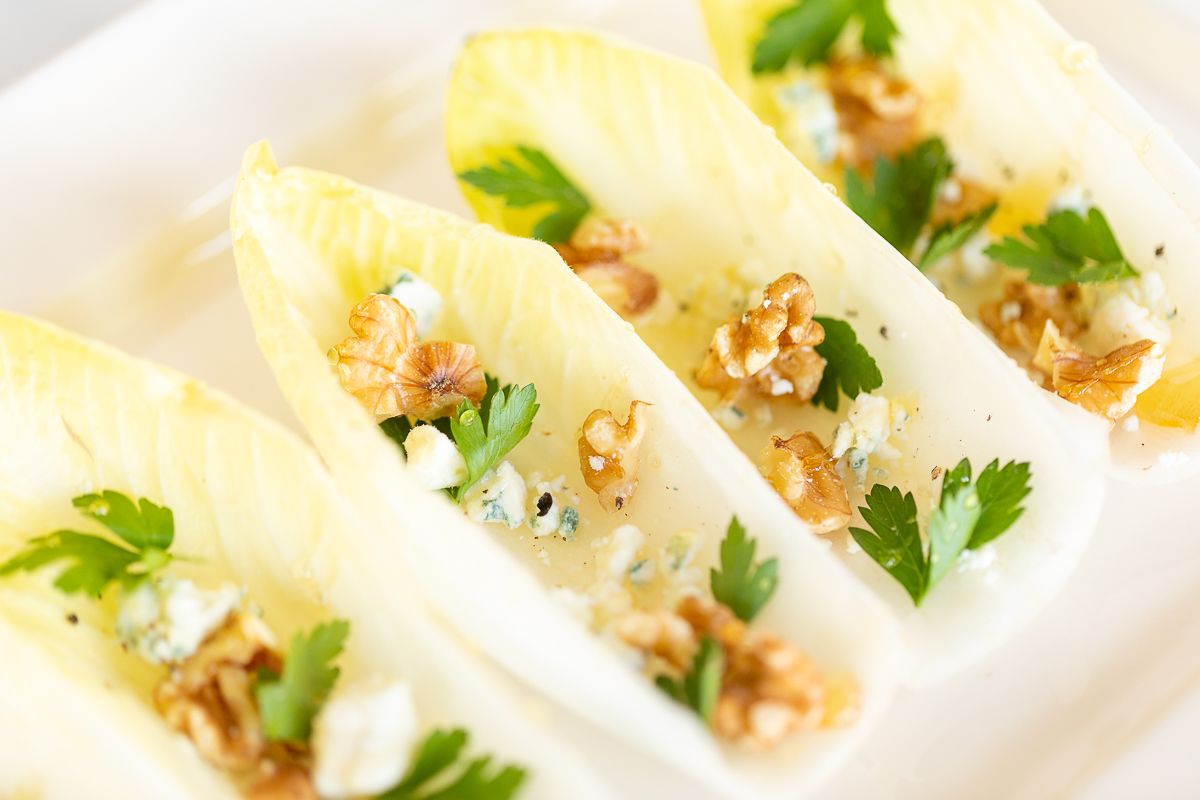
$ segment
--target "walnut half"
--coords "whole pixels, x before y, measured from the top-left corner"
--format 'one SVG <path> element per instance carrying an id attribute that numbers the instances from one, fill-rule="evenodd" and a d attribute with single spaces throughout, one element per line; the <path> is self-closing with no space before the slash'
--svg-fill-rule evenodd
<path id="1" fill-rule="evenodd" d="M 404 305 L 390 295 L 372 294 L 352 309 L 349 324 L 354 334 L 335 347 L 336 369 L 342 385 L 379 421 L 406 414 L 422 419 L 433 419 L 451 412 L 466 398 L 478 404 L 487 389 L 483 371 L 473 346 L 450 342 L 418 342 L 414 315 Z"/>
<path id="2" fill-rule="evenodd" d="M 1042 366 L 1049 360 L 1051 386 L 1060 396 L 1090 411 L 1115 421 L 1129 413 L 1140 394 L 1156 382 L 1161 375 L 1165 359 L 1161 348 L 1153 340 L 1143 339 L 1120 347 L 1100 357 L 1087 355 L 1060 333 L 1052 321 L 1047 321 L 1038 359 Z"/>
<path id="3" fill-rule="evenodd" d="M 155 692 L 155 703 L 169 725 L 189 736 L 204 759 L 219 767 L 233 771 L 247 771 L 257 766 L 263 757 L 266 745 L 252 688 L 256 672 L 261 668 L 279 672 L 283 664 L 270 631 L 257 616 L 242 611 L 231 616 L 225 625 L 206 640 L 195 653 L 173 669 Z"/>
<path id="4" fill-rule="evenodd" d="M 601 506 L 610 512 L 622 509 L 633 495 L 638 485 L 639 450 L 645 434 L 645 413 L 650 404 L 635 400 L 630 403 L 628 419 L 624 424 L 618 423 L 612 412 L 602 409 L 593 410 L 584 423 L 578 445 L 581 472 L 588 487 L 596 492 Z"/>
<path id="5" fill-rule="evenodd" d="M 654 304 L 659 292 L 658 281 L 651 273 L 626 261 L 626 257 L 645 248 L 648 239 L 644 231 L 635 221 L 593 218 L 580 225 L 573 234 L 569 243 L 554 246 L 564 261 L 611 307 L 627 317 L 643 313 Z"/>
<path id="6" fill-rule="evenodd" d="M 814 533 L 828 533 L 846 526 L 851 520 L 851 509 L 847 491 L 836 467 L 837 461 L 812 432 L 798 432 L 786 440 L 775 435 L 764 452 L 762 473 L 800 518 L 809 524 Z"/>
<path id="7" fill-rule="evenodd" d="M 919 115 L 923 104 L 922 99 L 912 84 L 889 73 L 880 59 L 869 57 L 834 59 L 829 67 L 829 87 L 837 114 L 841 136 L 840 150 L 843 162 L 860 169 L 871 169 L 877 156 L 893 157 L 917 144 L 921 135 Z"/>
<path id="8" fill-rule="evenodd" d="M 810 659 L 793 645 L 770 633 L 751 631 L 728 607 L 704 597 L 689 595 L 682 598 L 674 611 L 633 611 L 613 624 L 613 633 L 630 646 L 657 659 L 654 665 L 676 678 L 686 672 L 702 637 L 711 636 L 721 648 L 726 662 L 712 724 L 717 735 L 751 749 L 770 749 L 793 732 L 850 723 L 858 704 L 858 685 L 843 676 L 831 686 Z"/>
<path id="9" fill-rule="evenodd" d="M 817 391 L 824 371 L 825 361 L 813 348 L 824 341 L 824 328 L 813 319 L 816 308 L 815 295 L 807 281 L 796 273 L 786 273 L 765 288 L 762 302 L 741 316 L 723 325 L 715 332 L 704 361 L 696 375 L 698 386 L 719 391 L 723 401 L 731 401 L 743 388 L 768 397 L 787 397 L 798 402 L 808 402 Z"/>

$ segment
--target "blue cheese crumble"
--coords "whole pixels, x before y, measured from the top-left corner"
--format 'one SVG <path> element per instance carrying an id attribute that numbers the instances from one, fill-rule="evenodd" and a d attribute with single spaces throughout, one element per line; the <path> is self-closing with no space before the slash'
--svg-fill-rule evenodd
<path id="1" fill-rule="evenodd" d="M 437 490 L 459 486 L 467 480 L 469 473 L 464 459 L 454 442 L 440 430 L 431 425 L 418 425 L 411 430 L 404 440 L 404 447 L 407 458 L 408 471 L 420 485 L 429 490 Z"/>
<path id="2" fill-rule="evenodd" d="M 530 508 L 528 515 L 528 526 L 535 537 L 558 535 L 569 541 L 575 538 L 575 533 L 579 523 L 578 505 L 580 501 L 578 496 L 568 490 L 565 485 L 565 476 L 559 476 L 551 481 L 545 481 L 536 473 L 530 476 L 530 481 L 533 485 L 533 491 L 529 493 Z"/>
<path id="3" fill-rule="evenodd" d="M 412 313 L 415 320 L 418 336 L 423 337 L 428 335 L 441 311 L 443 301 L 441 295 L 433 286 L 410 271 L 406 270 L 400 273 L 394 285 L 386 293 L 396 299 Z"/>
<path id="4" fill-rule="evenodd" d="M 899 451 L 889 442 L 889 438 L 903 433 L 910 416 L 906 408 L 898 402 L 879 396 L 862 392 L 855 399 L 850 408 L 847 419 L 838 425 L 834 433 L 831 455 L 835 458 L 845 458 L 846 465 L 856 476 L 860 488 L 865 485 L 869 460 L 872 455 L 887 460 L 894 459 L 899 456 Z"/>
<path id="5" fill-rule="evenodd" d="M 168 576 L 161 576 L 142 582 L 124 596 L 117 613 L 116 634 L 120 643 L 152 664 L 177 663 L 187 658 L 240 607 L 243 593 L 239 587 L 225 582 L 212 591 L 199 588 L 191 581 Z"/>
<path id="6" fill-rule="evenodd" d="M 330 800 L 377 795 L 393 787 L 407 771 L 418 738 L 419 722 L 412 691 L 405 682 L 395 679 L 373 679 L 338 687 L 324 705 L 314 721 L 312 743 L 314 754 L 313 781 L 319 796 Z"/>
<path id="7" fill-rule="evenodd" d="M 516 529 L 526 522 L 526 485 L 523 478 L 510 462 L 504 461 L 486 474 L 468 492 L 463 502 L 464 509 L 469 517 L 479 522 L 487 523 L 494 522 L 504 524 L 510 529 Z"/>
<path id="8" fill-rule="evenodd" d="M 826 89 L 809 80 L 799 79 L 775 89 L 774 100 L 782 120 L 778 128 L 779 136 L 785 145 L 803 161 L 830 165 L 837 156 L 839 137 L 838 120 L 832 96 Z"/>

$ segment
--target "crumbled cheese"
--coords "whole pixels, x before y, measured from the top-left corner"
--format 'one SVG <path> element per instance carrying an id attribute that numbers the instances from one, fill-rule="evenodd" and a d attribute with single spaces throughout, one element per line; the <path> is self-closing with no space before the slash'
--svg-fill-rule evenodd
<path id="1" fill-rule="evenodd" d="M 712 415 L 724 429 L 734 431 L 738 430 L 744 425 L 746 418 L 746 413 L 736 405 L 722 404 L 712 408 Z"/>
<path id="2" fill-rule="evenodd" d="M 958 179 L 950 177 L 943 183 L 939 193 L 939 200 L 948 205 L 955 205 L 962 199 L 963 193 L 962 185 Z"/>
<path id="3" fill-rule="evenodd" d="M 1000 307 L 999 312 L 1000 321 L 1005 324 L 1013 322 L 1020 318 L 1022 315 L 1021 303 L 1014 301 L 1004 302 Z"/>
<path id="4" fill-rule="evenodd" d="M 980 548 L 973 550 L 963 550 L 959 556 L 955 566 L 957 572 L 971 572 L 986 571 L 996 562 L 997 554 L 993 545 L 989 543 Z"/>
<path id="5" fill-rule="evenodd" d="M 780 396 L 792 394 L 794 387 L 792 382 L 782 378 L 773 378 L 771 384 L 769 393 L 773 396 Z"/>
<path id="6" fill-rule="evenodd" d="M 504 524 L 510 529 L 515 529 L 525 523 L 526 486 L 523 478 L 508 461 L 503 461 L 499 466 L 485 474 L 467 493 L 463 506 L 468 516 L 480 522 L 498 522 Z"/>
<path id="7" fill-rule="evenodd" d="M 192 655 L 207 638 L 222 625 L 241 604 L 243 591 L 233 584 L 222 584 L 214 590 L 199 589 L 189 580 L 162 576 L 144 581 L 123 597 L 116 619 L 116 634 L 121 643 L 151 663 L 173 663 L 181 661 Z"/>
<path id="8" fill-rule="evenodd" d="M 542 481 L 535 475 L 530 477 L 535 489 L 529 495 L 530 506 L 528 516 L 528 525 L 535 537 L 559 534 L 566 540 L 573 539 L 578 523 L 578 509 L 579 497 L 565 488 L 565 476 L 559 476 L 551 481 Z"/>
<path id="9" fill-rule="evenodd" d="M 674 534 L 669 538 L 664 550 L 664 560 L 671 571 L 678 571 L 690 565 L 699 550 L 702 540 L 696 532 L 688 530 L 683 530 Z"/>
<path id="10" fill-rule="evenodd" d="M 800 79 L 779 87 L 774 91 L 774 99 L 781 118 L 781 124 L 777 126 L 780 138 L 787 147 L 804 161 L 831 164 L 837 155 L 838 141 L 838 119 L 831 94 L 822 87 L 808 80 Z"/>
<path id="11" fill-rule="evenodd" d="M 411 689 L 405 682 L 393 679 L 361 682 L 338 688 L 325 703 L 314 722 L 312 741 L 314 756 L 313 780 L 319 797 L 334 800 L 363 796 L 373 796 L 391 789 L 406 773 L 418 736 L 418 717 Z"/>
<path id="12" fill-rule="evenodd" d="M 883 397 L 867 393 L 860 393 L 855 399 L 850 408 L 847 419 L 838 425 L 834 433 L 831 453 L 836 458 L 845 457 L 847 465 L 855 474 L 861 487 L 865 483 L 869 457 L 873 455 L 887 459 L 896 458 L 900 453 L 888 440 L 893 435 L 902 434 L 909 418 L 908 412 L 901 404 Z"/>
<path id="13" fill-rule="evenodd" d="M 432 425 L 418 425 L 411 430 L 405 439 L 404 444 L 409 472 L 420 485 L 429 490 L 437 490 L 458 486 L 465 482 L 469 474 L 465 461 L 458 448 L 449 437 Z"/>
<path id="14" fill-rule="evenodd" d="M 552 599 L 563 607 L 573 618 L 590 626 L 592 622 L 594 599 L 587 594 L 565 587 L 554 587 L 550 592 Z"/>
<path id="15" fill-rule="evenodd" d="M 1102 354 L 1142 339 L 1149 339 L 1165 347 L 1171 339 L 1170 320 L 1173 308 L 1161 276 L 1157 271 L 1144 272 L 1140 277 L 1098 284 L 1085 284 L 1081 287 L 1083 302 L 1089 321 L 1088 330 L 1079 340 L 1085 352 Z"/>
<path id="16" fill-rule="evenodd" d="M 637 560 L 629 567 L 628 576 L 631 584 L 638 587 L 645 586 L 652 582 L 656 574 L 656 560 L 643 558 Z"/>
<path id="17" fill-rule="evenodd" d="M 1074 184 L 1065 188 L 1052 198 L 1049 207 L 1050 212 L 1069 210 L 1085 216 L 1091 206 L 1089 199 L 1090 194 L 1082 185 Z"/>
<path id="18" fill-rule="evenodd" d="M 635 526 L 627 524 L 619 527 L 613 531 L 601 556 L 601 561 L 604 577 L 617 582 L 622 579 L 644 544 L 646 536 Z"/>
<path id="19" fill-rule="evenodd" d="M 962 275 L 970 282 L 977 282 L 989 277 L 996 271 L 996 264 L 986 252 L 991 243 L 991 238 L 986 229 L 980 231 L 968 239 L 957 252 L 958 261 L 961 268 Z"/>
<path id="20" fill-rule="evenodd" d="M 441 296 L 433 286 L 420 278 L 413 272 L 405 270 L 401 272 L 395 283 L 387 293 L 406 307 L 414 315 L 418 336 L 423 337 L 427 336 L 440 313 L 443 301 Z"/>

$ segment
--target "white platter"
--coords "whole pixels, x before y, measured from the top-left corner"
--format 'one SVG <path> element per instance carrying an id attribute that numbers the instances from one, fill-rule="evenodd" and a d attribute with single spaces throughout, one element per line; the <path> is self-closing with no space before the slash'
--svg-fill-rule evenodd
<path id="1" fill-rule="evenodd" d="M 556 2 L 357 0 L 332 4 L 318 0 L 162 0 L 138 8 L 0 96 L 0 238 L 5 252 L 0 271 L 0 306 L 37 315 L 195 374 L 273 415 L 290 419 L 254 343 L 236 284 L 225 228 L 230 183 L 246 144 L 271 137 L 282 161 L 333 170 L 435 205 L 465 212 L 441 153 L 440 93 L 455 46 L 465 33 L 499 23 L 550 21 L 594 24 L 684 56 L 708 60 L 697 15 L 688 0 L 562 0 Z M 973 670 L 936 689 L 904 697 L 850 766 L 823 792 L 826 798 L 1039 798 L 1081 794 L 1093 798 L 1200 796 L 1193 735 L 1200 725 L 1200 533 L 1200 480 L 1166 487 L 1111 485 L 1103 524 L 1078 572 L 1056 602 L 1026 632 Z M 1187 1 L 1056 0 L 1049 7 L 1085 37 L 1192 154 L 1200 153 L 1200 98 L 1185 78 L 1200 73 L 1200 13 Z M 572 727 L 628 796 L 699 797 L 650 770 L 647 764 Z"/>

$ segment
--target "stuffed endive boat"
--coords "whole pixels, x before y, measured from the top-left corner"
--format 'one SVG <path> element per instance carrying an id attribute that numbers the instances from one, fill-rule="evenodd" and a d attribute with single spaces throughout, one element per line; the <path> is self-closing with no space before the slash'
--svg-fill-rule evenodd
<path id="1" fill-rule="evenodd" d="M 316 457 L 288 434 L 193 381 L 24 318 L 0 313 L 0 508 L 0 641 L 3 645 L 0 746 L 0 796 L 68 798 L 265 798 L 604 797 L 581 762 L 525 716 L 504 682 L 430 621 L 399 561 L 388 558 L 388 538 L 374 542 L 338 495 Z"/>
<path id="2" fill-rule="evenodd" d="M 1200 463 L 1200 172 L 1168 135 L 1099 68 L 1094 50 L 1070 37 L 1032 0 L 800 0 L 700 0 L 721 71 L 730 85 L 806 164 L 838 187 L 849 205 L 917 265 L 1041 385 L 1111 423 L 1113 469 L 1123 477 L 1163 479 L 1194 473 Z"/>
<path id="3" fill-rule="evenodd" d="M 894 607 L 918 653 L 918 681 L 936 680 L 982 654 L 1019 628 L 1063 582 L 1084 547 L 1100 512 L 1102 482 L 1096 420 L 1063 402 L 1057 410 L 907 262 L 871 232 L 795 160 L 712 73 L 680 60 L 630 48 L 589 34 L 535 30 L 477 36 L 467 44 L 452 79 L 447 110 L 450 160 L 480 218 L 517 235 L 534 234 L 553 242 L 579 275 L 598 289 L 717 417 L 795 512 L 792 528 L 806 527 L 830 539 L 832 550 Z"/>
<path id="4" fill-rule="evenodd" d="M 247 156 L 233 205 L 233 231 L 240 278 L 262 348 L 290 402 L 349 497 L 406 546 L 425 590 L 460 630 L 513 673 L 615 736 L 730 797 L 793 795 L 835 766 L 881 710 L 907 666 L 897 630 L 885 610 L 791 515 L 704 411 L 633 333 L 543 244 L 512 237 L 320 172 L 277 168 L 264 144 Z M 395 522 L 407 514 L 420 514 L 428 529 L 413 536 Z"/>

